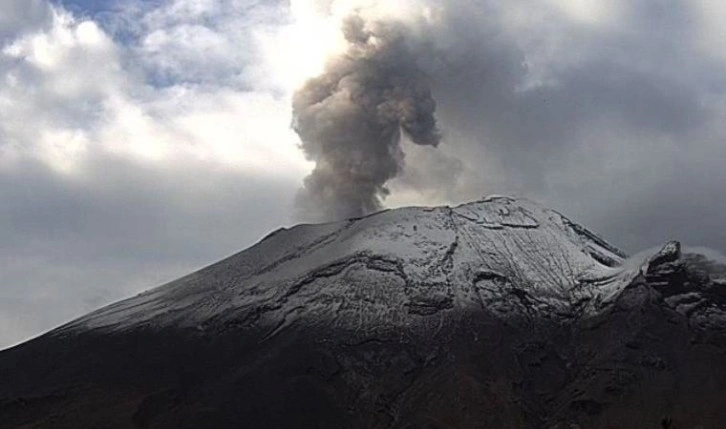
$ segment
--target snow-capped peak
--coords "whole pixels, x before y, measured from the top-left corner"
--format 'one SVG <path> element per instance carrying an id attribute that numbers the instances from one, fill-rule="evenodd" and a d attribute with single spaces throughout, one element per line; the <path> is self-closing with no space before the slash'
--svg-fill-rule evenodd
<path id="1" fill-rule="evenodd" d="M 233 327 L 263 327 L 273 334 L 298 319 L 307 323 L 328 323 L 355 329 L 376 329 L 377 325 L 413 326 L 455 309 L 471 310 L 482 309 L 503 316 L 528 312 L 570 316 L 599 309 L 616 295 L 633 275 L 620 269 L 624 255 L 591 232 L 557 213 L 527 200 L 496 196 L 456 207 L 408 208 L 385 211 L 364 218 L 318 225 L 304 225 L 277 231 L 250 248 L 218 263 L 163 286 L 94 312 L 59 329 L 58 334 L 100 329 L 114 331 L 138 328 L 171 327 L 203 331 Z"/>

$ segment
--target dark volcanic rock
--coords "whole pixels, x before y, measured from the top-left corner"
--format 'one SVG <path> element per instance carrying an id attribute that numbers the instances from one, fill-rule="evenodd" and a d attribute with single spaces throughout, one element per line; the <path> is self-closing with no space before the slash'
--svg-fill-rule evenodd
<path id="1" fill-rule="evenodd" d="M 9 428 L 337 428 L 453 429 L 462 428 L 604 429 L 609 428 L 722 428 L 726 413 L 726 267 L 702 256 L 685 253 L 673 242 L 651 258 L 624 263 L 623 254 L 586 229 L 553 212 L 521 200 L 492 198 L 456 208 L 394 210 L 350 222 L 305 226 L 279 231 L 246 251 L 182 279 L 98 311 L 29 342 L 0 353 L 0 429 Z"/>

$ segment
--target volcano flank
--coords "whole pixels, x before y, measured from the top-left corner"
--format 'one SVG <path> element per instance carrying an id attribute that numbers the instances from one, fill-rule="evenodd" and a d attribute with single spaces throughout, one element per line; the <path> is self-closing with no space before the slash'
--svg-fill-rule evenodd
<path id="1" fill-rule="evenodd" d="M 509 428 L 558 429 L 653 428 L 721 429 L 726 419 L 726 267 L 701 255 L 684 252 L 676 241 L 642 258 L 632 258 L 559 213 L 522 199 L 494 197 L 456 207 L 403 208 L 345 221 L 277 230 L 253 247 L 181 279 L 101 309 L 17 347 L 0 352 L 0 428 L 190 428 L 393 428 L 400 429 Z"/>

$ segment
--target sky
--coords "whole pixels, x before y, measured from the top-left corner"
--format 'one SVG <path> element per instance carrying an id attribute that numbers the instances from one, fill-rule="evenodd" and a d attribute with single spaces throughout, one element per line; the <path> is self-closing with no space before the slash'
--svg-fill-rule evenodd
<path id="1" fill-rule="evenodd" d="M 292 125 L 292 98 L 298 88 L 325 70 L 326 59 L 341 55 L 340 28 L 346 14 L 363 9 L 368 19 L 402 24 L 419 68 L 428 78 L 442 140 L 436 148 L 402 141 L 405 162 L 399 175 L 385 184 L 390 193 L 382 206 L 459 204 L 495 193 L 527 197 L 559 211 L 631 253 L 673 240 L 726 252 L 726 167 L 726 4 L 713 0 L 676 0 L 669 2 L 605 0 L 432 0 L 388 2 L 373 0 L 0 0 L 0 348 L 17 344 L 96 308 L 172 280 L 252 245 L 275 228 L 296 224 L 294 201 L 315 163 L 306 157 Z"/>

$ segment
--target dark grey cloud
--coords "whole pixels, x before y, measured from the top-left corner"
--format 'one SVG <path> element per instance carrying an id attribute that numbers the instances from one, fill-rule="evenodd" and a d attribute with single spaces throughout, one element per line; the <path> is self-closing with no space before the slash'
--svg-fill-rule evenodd
<path id="1" fill-rule="evenodd" d="M 187 162 L 183 165 L 166 167 L 162 170 L 110 155 L 96 154 L 82 177 L 65 176 L 51 171 L 44 165 L 30 159 L 0 173 L 0 272 L 3 280 L 0 313 L 0 344 L 7 345 L 41 332 L 106 304 L 183 275 L 249 246 L 269 231 L 287 223 L 294 191 L 294 183 L 252 176 L 233 169 L 224 169 L 202 162 Z"/>
<path id="2" fill-rule="evenodd" d="M 203 75 L 190 70 L 170 87 L 158 88 L 139 71 L 144 53 L 135 42 L 126 46 L 96 25 L 94 12 L 73 14 L 42 1 L 30 4 L 44 7 L 48 19 L 17 15 L 17 27 L 1 26 L 0 33 L 10 35 L 0 48 L 0 276 L 0 348 L 31 337 L 100 306 L 173 279 L 248 246 L 272 230 L 288 223 L 295 190 L 304 170 L 284 108 L 288 105 L 268 92 L 247 90 L 248 85 L 236 85 L 236 68 L 244 68 L 248 55 L 230 55 L 226 64 L 193 57 L 183 59 L 214 69 Z M 150 21 L 161 21 L 160 29 L 171 33 L 244 6 L 242 0 L 217 11 L 212 5 L 181 0 L 158 11 L 147 4 Z M 224 39 L 225 28 L 246 17 L 224 16 L 224 21 L 207 25 Z M 25 0 L 0 3 L 0 15 L 24 11 Z M 185 68 L 175 50 L 163 63 Z M 136 16 L 133 2 L 119 2 L 114 5 Z M 228 36 L 232 40 L 244 36 L 250 29 Z M 232 52 L 239 46 L 222 44 Z M 189 16 L 171 13 L 179 8 Z M 274 164 L 282 173 L 268 168 Z"/>
<path id="3" fill-rule="evenodd" d="M 15 37 L 37 29 L 49 24 L 51 21 L 52 10 L 46 0 L 4 0 L 0 5 L 0 46 Z"/>
<path id="4" fill-rule="evenodd" d="M 565 212 L 631 252 L 650 247 L 673 238 L 726 251 L 726 238 L 717 231 L 724 230 L 722 194 L 726 191 L 726 173 L 714 160 L 726 158 L 723 125 L 726 114 L 723 101 L 724 64 L 694 48 L 698 34 L 691 3 L 683 1 L 665 9 L 648 2 L 633 2 L 625 6 L 619 19 L 602 26 L 581 23 L 560 15 L 545 24 L 536 20 L 528 24 L 512 23 L 510 6 L 463 2 L 449 2 L 433 26 L 419 33 L 428 35 L 432 49 L 424 59 L 438 106 L 437 112 L 444 138 L 439 150 L 446 156 L 460 160 L 464 168 L 457 174 L 409 164 L 411 173 L 390 184 L 394 193 L 419 189 L 425 196 L 439 190 L 445 201 L 460 202 L 493 192 L 526 196 Z M 550 12 L 543 6 L 533 14 Z M 423 171 L 428 173 L 425 181 L 418 179 Z"/>
<path id="5" fill-rule="evenodd" d="M 407 195 L 410 202 L 462 202 L 491 193 L 513 194 L 529 197 L 564 211 L 631 252 L 674 238 L 726 250 L 726 242 L 708 230 L 723 225 L 718 191 L 726 188 L 726 174 L 705 159 L 722 159 L 726 154 L 726 146 L 713 143 L 723 136 L 720 126 L 725 116 L 722 94 L 724 65 L 696 48 L 700 30 L 692 2 L 683 1 L 664 7 L 643 1 L 615 4 L 614 16 L 601 22 L 582 22 L 564 13 L 551 2 L 515 2 L 508 3 L 451 1 L 443 5 L 433 4 L 431 20 L 390 17 L 414 48 L 401 68 L 413 62 L 431 87 L 443 139 L 438 151 L 427 151 L 412 145 L 402 145 L 408 162 L 392 164 L 403 171 L 381 176 L 376 186 L 393 190 L 389 200 L 395 202 L 397 195 Z M 347 124 L 345 115 L 333 125 Z M 375 171 L 375 165 L 366 165 L 365 171 Z M 326 202 L 317 200 L 315 207 L 326 206 Z M 358 141 L 351 140 L 352 147 L 359 148 Z"/>
<path id="6" fill-rule="evenodd" d="M 673 239 L 726 251 L 724 206 L 726 143 L 726 66 L 716 46 L 702 45 L 704 28 L 693 1 L 679 0 L 664 7 L 648 1 L 604 2 L 620 10 L 614 18 L 593 21 L 572 16 L 560 9 L 569 2 L 512 0 L 507 2 L 452 0 L 420 3 L 431 7 L 431 19 L 395 19 L 387 21 L 407 42 L 383 53 L 404 54 L 401 74 L 412 73 L 436 101 L 435 117 L 443 137 L 439 146 L 414 144 L 404 133 L 400 142 L 394 138 L 405 117 L 393 115 L 389 123 L 384 170 L 374 182 L 363 210 L 375 209 L 388 188 L 391 192 L 384 205 L 459 203 L 493 193 L 526 196 L 558 210 L 602 234 L 606 239 L 633 252 Z M 103 304 L 172 279 L 243 248 L 288 220 L 300 176 L 276 177 L 282 164 L 266 152 L 243 166 L 179 154 L 174 161 L 151 161 L 117 150 L 106 151 L 98 141 L 123 133 L 123 144 L 178 140 L 179 149 L 206 148 L 189 134 L 204 122 L 197 111 L 188 119 L 188 106 L 237 103 L 225 88 L 241 91 L 274 87 L 261 76 L 256 48 L 245 49 L 261 25 L 265 31 L 286 21 L 286 6 L 270 1 L 246 20 L 237 15 L 252 1 L 217 2 L 228 9 L 186 9 L 188 17 L 161 1 L 127 15 L 100 20 L 109 32 L 128 45 L 100 49 L 96 58 L 86 44 L 68 54 L 69 67 L 43 68 L 23 61 L 23 55 L 0 60 L 2 89 L 14 108 L 0 110 L 0 149 L 33 147 L 36 155 L 0 165 L 0 253 L 0 347 L 32 336 Z M 50 10 L 44 1 L 0 3 L 0 37 L 15 37 L 50 27 Z M 54 153 L 57 133 L 79 130 L 89 152 L 65 166 L 67 152 Z M 252 113 L 239 119 L 255 134 L 290 125 Z M 67 76 L 76 77 L 82 90 L 67 92 Z M 211 49 L 201 49 L 194 35 L 207 34 Z M 358 122 L 332 131 L 355 133 Z M 334 94 L 329 84 L 318 80 L 318 89 Z M 237 110 L 225 106 L 218 113 L 226 117 Z M 430 132 L 433 111 L 425 110 Z M 281 134 L 270 132 L 270 147 Z M 389 100 L 378 93 L 371 103 Z M 160 96 L 158 85 L 170 89 Z M 146 39 L 157 28 L 157 39 Z M 231 126 L 227 118 L 218 129 Z M 262 150 L 258 143 L 250 156 Z M 321 126 L 313 117 L 310 127 Z"/>

